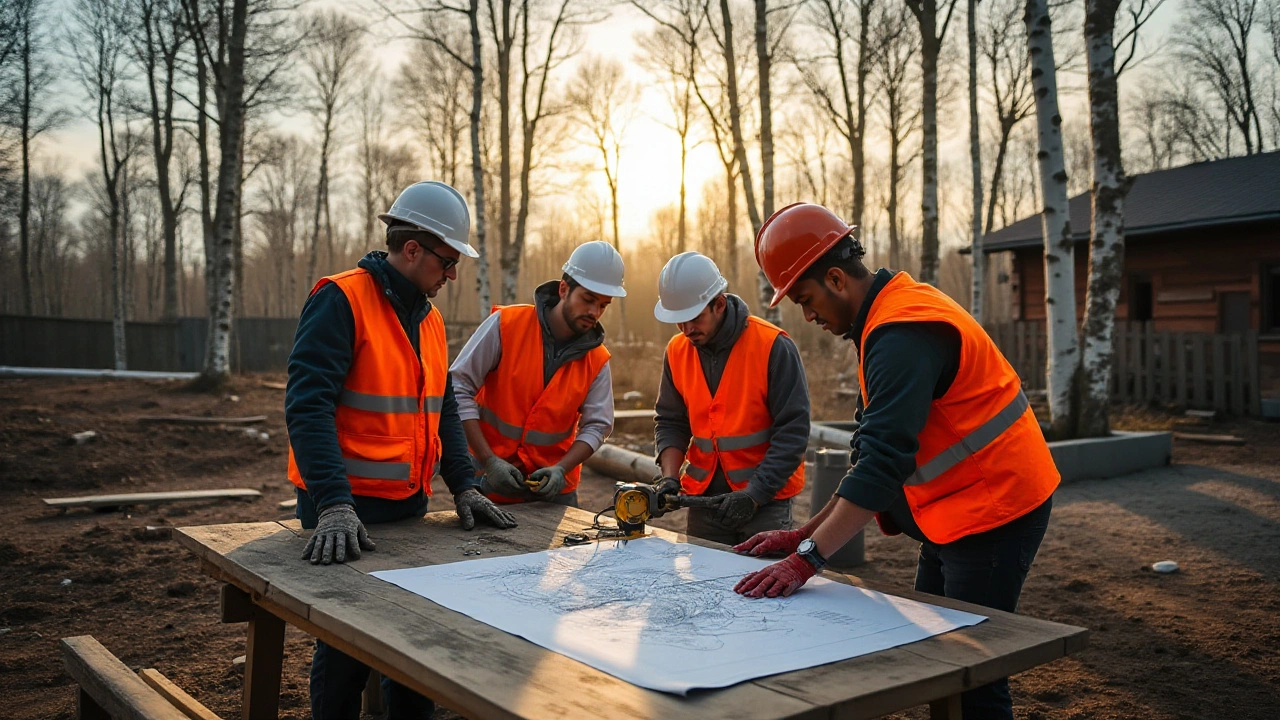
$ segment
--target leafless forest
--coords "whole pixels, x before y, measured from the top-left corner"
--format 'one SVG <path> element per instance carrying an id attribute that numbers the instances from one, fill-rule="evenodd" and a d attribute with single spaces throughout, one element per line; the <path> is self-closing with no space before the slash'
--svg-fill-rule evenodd
<path id="1" fill-rule="evenodd" d="M 736 291 L 758 306 L 760 293 L 750 239 L 771 211 L 798 200 L 824 203 L 860 225 L 874 264 L 904 269 L 938 285 L 989 321 L 1007 317 L 1008 268 L 978 266 L 960 251 L 988 232 L 1085 191 L 1122 193 L 1125 176 L 1181 164 L 1280 149 L 1280 0 L 754 0 L 360 0 L 350 3 L 285 0 L 3 0 L 0 35 L 0 309 L 2 313 L 146 320 L 205 314 L 213 318 L 207 373 L 227 372 L 218 352 L 233 316 L 295 316 L 316 277 L 345 268 L 382 243 L 378 215 L 412 180 L 439 179 L 459 187 L 473 205 L 473 241 L 483 252 L 437 300 L 450 321 L 477 321 L 493 302 L 525 301 L 536 283 L 555 276 L 572 246 L 597 237 L 617 244 L 627 259 L 630 296 L 607 323 L 614 338 L 659 341 L 670 332 L 651 318 L 657 271 L 671 254 L 695 248 L 717 259 Z M 1091 360 L 1088 323 L 1081 348 L 1058 346 Z M 810 333 L 790 310 L 781 320 L 795 332 Z"/>

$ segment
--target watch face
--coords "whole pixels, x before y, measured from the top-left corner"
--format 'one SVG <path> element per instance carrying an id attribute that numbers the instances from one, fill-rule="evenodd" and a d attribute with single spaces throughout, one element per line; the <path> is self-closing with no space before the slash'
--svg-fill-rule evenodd
<path id="1" fill-rule="evenodd" d="M 801 555 L 813 552 L 815 549 L 816 543 L 811 539 L 804 539 L 799 545 L 796 552 Z"/>

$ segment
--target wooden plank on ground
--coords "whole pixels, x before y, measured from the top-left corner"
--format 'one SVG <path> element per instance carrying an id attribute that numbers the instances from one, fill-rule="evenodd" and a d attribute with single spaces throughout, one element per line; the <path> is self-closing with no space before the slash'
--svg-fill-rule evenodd
<path id="1" fill-rule="evenodd" d="M 187 716 L 150 687 L 129 668 L 91 636 L 79 636 L 61 639 L 60 645 L 66 671 L 80 686 L 83 692 L 112 717 L 118 720 L 188 720 Z"/>
<path id="2" fill-rule="evenodd" d="M 62 508 L 84 507 L 89 508 L 112 507 L 135 505 L 149 505 L 198 500 L 237 499 L 246 500 L 261 497 L 261 492 L 257 490 L 238 488 L 236 489 L 189 491 L 174 491 L 53 498 L 46 498 L 42 500 L 48 506 Z"/>
<path id="3" fill-rule="evenodd" d="M 1228 410 L 1226 391 L 1225 344 L 1225 336 L 1215 335 L 1212 338 L 1212 349 L 1213 407 L 1218 410 L 1224 412 Z"/>
<path id="4" fill-rule="evenodd" d="M 243 425 L 260 423 L 267 421 L 267 416 L 263 415 L 236 417 L 171 416 L 140 416 L 134 419 L 141 423 L 160 423 L 206 425 L 222 424 L 235 425 Z"/>
<path id="5" fill-rule="evenodd" d="M 148 668 L 139 671 L 138 675 L 148 685 L 192 720 L 222 720 L 218 716 L 155 669 Z"/>
<path id="6" fill-rule="evenodd" d="M 1197 442 L 1208 444 L 1241 446 L 1246 444 L 1245 439 L 1233 435 L 1174 432 L 1173 439 Z"/>

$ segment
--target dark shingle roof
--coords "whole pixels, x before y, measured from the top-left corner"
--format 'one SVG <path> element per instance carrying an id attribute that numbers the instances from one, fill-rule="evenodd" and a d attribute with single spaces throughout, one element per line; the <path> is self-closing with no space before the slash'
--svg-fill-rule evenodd
<path id="1" fill-rule="evenodd" d="M 1169 230 L 1230 224 L 1255 220 L 1280 218 L 1280 151 L 1204 162 L 1172 169 L 1137 175 L 1126 198 L 1124 207 L 1126 236 L 1138 236 Z M 987 253 L 1042 244 L 1041 217 L 1038 213 L 985 236 L 984 248 Z M 1087 192 L 1070 199 L 1070 219 L 1073 239 L 1087 241 L 1090 230 L 1090 196 Z"/>

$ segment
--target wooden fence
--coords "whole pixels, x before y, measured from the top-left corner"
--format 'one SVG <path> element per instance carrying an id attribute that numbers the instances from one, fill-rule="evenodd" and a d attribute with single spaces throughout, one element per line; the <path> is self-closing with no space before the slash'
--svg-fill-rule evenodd
<path id="1" fill-rule="evenodd" d="M 1231 335 L 1155 331 L 1152 323 L 1118 321 L 1115 328 L 1112 397 L 1114 401 L 1134 403 L 1161 403 L 1194 409 L 1215 410 L 1229 414 L 1257 416 L 1261 415 L 1261 396 L 1258 337 L 1257 332 Z M 1045 390 L 1046 339 L 1044 323 L 1019 321 L 988 326 L 987 331 L 1023 380 L 1027 390 Z"/>

